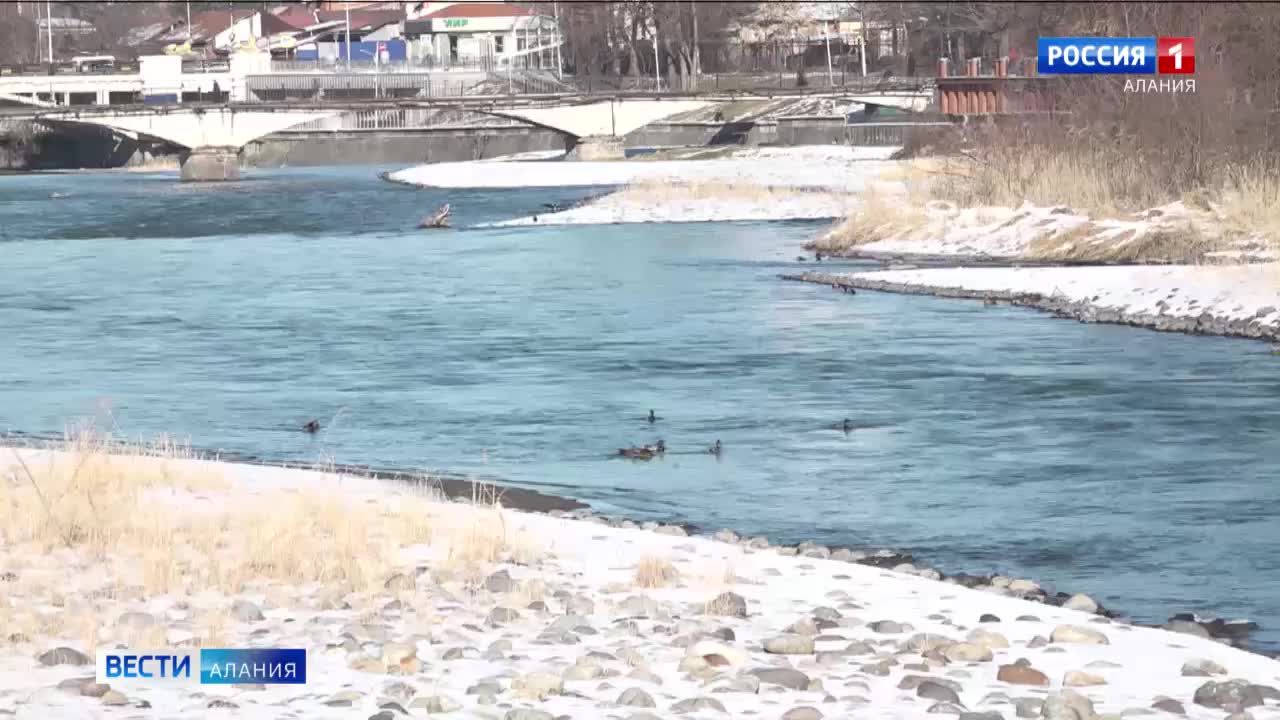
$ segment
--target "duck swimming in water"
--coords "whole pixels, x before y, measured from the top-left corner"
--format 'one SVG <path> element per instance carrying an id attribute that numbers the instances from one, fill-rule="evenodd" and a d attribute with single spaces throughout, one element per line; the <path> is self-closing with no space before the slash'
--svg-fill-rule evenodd
<path id="1" fill-rule="evenodd" d="M 660 439 L 653 445 L 647 445 L 639 447 L 621 448 L 617 451 L 619 456 L 633 459 L 648 460 L 665 453 L 665 442 Z"/>
<path id="2" fill-rule="evenodd" d="M 318 420 L 313 419 L 306 422 L 302 427 L 303 431 L 310 434 L 315 434 L 321 427 L 321 426 Z"/>
<path id="3" fill-rule="evenodd" d="M 707 450 L 708 453 L 718 457 L 721 455 L 722 450 L 722 446 L 721 442 L 718 438 L 713 445 Z"/>
<path id="4" fill-rule="evenodd" d="M 655 423 L 658 418 L 655 413 L 653 409 L 650 409 L 648 413 L 647 420 L 650 424 Z"/>
<path id="5" fill-rule="evenodd" d="M 842 422 L 834 425 L 833 428 L 841 431 L 847 434 L 851 432 L 854 428 L 852 421 L 848 418 L 845 418 Z"/>

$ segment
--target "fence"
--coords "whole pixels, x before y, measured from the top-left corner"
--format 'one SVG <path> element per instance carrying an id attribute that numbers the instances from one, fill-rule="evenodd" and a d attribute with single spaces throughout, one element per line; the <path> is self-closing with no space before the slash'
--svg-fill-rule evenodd
<path id="1" fill-rule="evenodd" d="M 488 76 L 476 73 L 402 73 L 388 74 L 334 73 L 330 74 L 279 74 L 246 76 L 246 86 L 249 102 L 279 102 L 291 100 L 368 100 L 402 98 L 453 97 L 480 94 Z"/>
<path id="2" fill-rule="evenodd" d="M 906 77 L 886 75 L 863 76 L 859 73 L 844 73 L 835 71 L 829 76 L 824 69 L 821 73 L 812 72 L 803 74 L 781 72 L 765 73 L 706 73 L 696 76 L 656 79 L 651 75 L 647 77 L 592 75 L 573 77 L 566 76 L 565 81 L 583 92 L 654 92 L 660 81 L 660 92 L 750 92 L 781 91 L 793 92 L 834 90 L 855 93 L 868 93 L 892 91 L 921 91 L 932 90 L 933 77 Z"/>
<path id="3" fill-rule="evenodd" d="M 457 127 L 480 128 L 500 126 L 506 127 L 519 124 L 505 118 L 489 117 L 465 111 L 452 111 L 427 108 L 381 108 L 365 110 L 351 110 L 331 118 L 322 118 L 290 128 L 288 132 L 345 132 L 378 131 L 382 129 L 423 129 Z"/>
<path id="4" fill-rule="evenodd" d="M 954 126 L 950 122 L 904 122 L 902 123 L 860 123 L 847 125 L 845 129 L 845 139 L 848 144 L 860 146 L 905 146 L 914 134 Z"/>

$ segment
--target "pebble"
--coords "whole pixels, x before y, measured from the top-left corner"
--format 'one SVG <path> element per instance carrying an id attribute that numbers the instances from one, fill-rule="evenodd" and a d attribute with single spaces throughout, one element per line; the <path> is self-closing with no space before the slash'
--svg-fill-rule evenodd
<path id="1" fill-rule="evenodd" d="M 761 682 L 757 676 L 748 674 L 740 676 L 731 680 L 726 684 L 717 688 L 712 690 L 712 692 L 743 692 L 751 694 L 758 694 Z"/>
<path id="2" fill-rule="evenodd" d="M 710 615 L 737 617 L 747 617 L 746 601 L 742 596 L 732 592 L 724 592 L 717 596 L 707 603 L 706 613 Z"/>
<path id="3" fill-rule="evenodd" d="M 1082 671 L 1067 671 L 1064 675 L 1062 682 L 1063 687 L 1082 687 L 1103 685 L 1107 684 L 1106 680 L 1101 676 L 1095 674 Z"/>
<path id="4" fill-rule="evenodd" d="M 520 617 L 519 612 L 512 608 L 499 606 L 492 609 L 486 617 L 486 623 L 495 626 L 515 621 Z"/>
<path id="5" fill-rule="evenodd" d="M 813 637 L 797 635 L 784 635 L 766 639 L 763 645 L 764 651 L 771 654 L 813 654 L 815 647 L 815 643 Z"/>
<path id="6" fill-rule="evenodd" d="M 715 666 L 729 665 L 736 666 L 744 664 L 748 658 L 745 652 L 724 643 L 710 640 L 704 640 L 691 645 L 687 651 L 687 655 L 702 658 L 708 665 Z"/>
<path id="7" fill-rule="evenodd" d="M 1086 697 L 1072 690 L 1063 690 L 1059 692 L 1050 693 L 1045 699 L 1040 715 L 1047 720 L 1091 720 L 1095 715 L 1092 702 Z"/>
<path id="8" fill-rule="evenodd" d="M 868 626 L 873 632 L 884 634 L 897 634 L 905 632 L 910 629 L 909 625 L 890 620 L 881 620 L 870 623 Z"/>
<path id="9" fill-rule="evenodd" d="M 993 654 L 988 646 L 964 642 L 947 646 L 940 651 L 950 662 L 983 662 L 993 660 Z"/>
<path id="10" fill-rule="evenodd" d="M 661 677 L 651 671 L 641 668 L 635 668 L 624 677 L 629 679 L 652 683 L 660 686 L 663 682 Z"/>
<path id="11" fill-rule="evenodd" d="M 503 569 L 490 574 L 486 579 L 484 583 L 486 590 L 492 593 L 504 593 L 509 592 L 514 589 L 514 583 L 507 570 Z"/>
<path id="12" fill-rule="evenodd" d="M 1050 640 L 1055 643 L 1069 643 L 1103 645 L 1109 644 L 1108 639 L 1102 632 L 1089 628 L 1071 625 L 1058 625 L 1051 633 Z"/>
<path id="13" fill-rule="evenodd" d="M 953 689 L 934 680 L 925 680 L 916 687 L 916 696 L 942 702 L 952 703 L 958 705 L 960 704 L 960 699 L 958 693 Z"/>
<path id="14" fill-rule="evenodd" d="M 996 615 L 988 613 L 983 613 L 979 618 L 978 623 L 998 623 L 1002 620 Z"/>
<path id="15" fill-rule="evenodd" d="M 1043 673 L 1035 668 L 1014 664 L 1000 666 L 996 676 L 998 681 L 1017 685 L 1046 686 L 1050 684 L 1048 677 Z"/>
<path id="16" fill-rule="evenodd" d="M 1152 703 L 1152 708 L 1166 712 L 1179 715 L 1186 715 L 1185 709 L 1181 702 L 1171 698 L 1164 697 L 1156 700 Z"/>
<path id="17" fill-rule="evenodd" d="M 711 709 L 722 713 L 726 712 L 725 707 L 716 699 L 709 697 L 696 697 L 679 701 L 671 706 L 671 711 L 678 713 L 691 713 L 706 709 Z"/>
<path id="18" fill-rule="evenodd" d="M 795 690 L 806 690 L 810 684 L 810 679 L 804 672 L 791 668 L 756 668 L 748 672 L 755 677 L 763 684 L 777 685 Z"/>
<path id="19" fill-rule="evenodd" d="M 1226 668 L 1220 664 L 1211 660 L 1201 658 L 1197 658 L 1188 661 L 1183 664 L 1181 670 L 1181 675 L 1186 676 L 1201 677 L 1205 677 L 1213 675 L 1225 675 L 1229 673 Z"/>
<path id="20" fill-rule="evenodd" d="M 545 672 L 534 672 L 518 676 L 513 680 L 512 689 L 520 697 L 541 700 L 548 696 L 563 694 L 563 681 L 560 676 Z"/>
<path id="21" fill-rule="evenodd" d="M 246 600 L 240 599 L 232 603 L 231 613 L 239 622 L 259 622 L 264 620 L 265 618 L 260 608 L 255 604 Z"/>
<path id="22" fill-rule="evenodd" d="M 816 708 L 809 706 L 799 706 L 792 709 L 783 714 L 781 720 L 822 720 L 823 714 Z"/>
<path id="23" fill-rule="evenodd" d="M 442 695 L 434 695 L 416 698 L 410 705 L 411 708 L 422 708 L 429 714 L 453 712 L 462 708 L 461 704 L 446 696 Z"/>
<path id="24" fill-rule="evenodd" d="M 625 706 L 649 708 L 656 707 L 656 703 L 650 694 L 639 688 L 630 688 L 622 693 L 616 701 L 618 705 Z"/>
<path id="25" fill-rule="evenodd" d="M 926 712 L 932 714 L 940 714 L 961 715 L 964 711 L 962 707 L 955 703 L 943 701 L 930 706 Z"/>
<path id="26" fill-rule="evenodd" d="M 125 612 L 118 617 L 116 623 L 116 627 L 121 628 L 128 628 L 138 630 L 147 628 L 156 625 L 156 620 L 152 615 L 142 612 Z"/>
<path id="27" fill-rule="evenodd" d="M 956 641 L 943 635 L 928 633 L 916 633 L 908 638 L 904 645 L 905 649 L 910 652 L 925 653 L 930 651 L 944 648 L 955 643 Z"/>
<path id="28" fill-rule="evenodd" d="M 516 708 L 507 711 L 503 717 L 503 720 L 556 720 L 556 717 L 550 713 L 542 710 L 527 708 Z"/>
<path id="29" fill-rule="evenodd" d="M 38 655 L 37 659 L 40 664 L 46 666 L 69 665 L 87 665 L 92 663 L 89 657 L 79 651 L 69 647 L 59 646 Z"/>
<path id="30" fill-rule="evenodd" d="M 1237 712 L 1246 708 L 1263 705 L 1263 695 L 1259 688 L 1244 680 L 1231 680 L 1226 682 L 1210 681 L 1200 686 L 1194 693 L 1193 702 L 1199 705 L 1207 707 L 1220 708 L 1230 712 Z"/>
<path id="31" fill-rule="evenodd" d="M 1072 610 L 1088 613 L 1096 613 L 1099 607 L 1096 601 L 1086 594 L 1078 593 L 1071 596 L 1063 603 L 1062 607 Z"/>
<path id="32" fill-rule="evenodd" d="M 991 649 L 1005 649 L 1010 647 L 1009 641 L 1003 634 L 983 628 L 977 628 L 968 633 L 968 641 L 973 644 Z"/>
<path id="33" fill-rule="evenodd" d="M 962 712 L 960 715 L 960 720 L 1003 720 L 1003 716 L 998 711 L 985 711 L 983 712 Z"/>
<path id="34" fill-rule="evenodd" d="M 1013 700 L 1016 716 L 1022 718 L 1039 718 L 1045 701 L 1038 698 L 1017 698 Z M 1045 685 L 1048 682 L 1046 677 Z"/>
<path id="35" fill-rule="evenodd" d="M 122 706 L 128 704 L 128 698 L 121 692 L 114 690 L 109 690 L 101 696 L 101 704 L 109 706 Z"/>

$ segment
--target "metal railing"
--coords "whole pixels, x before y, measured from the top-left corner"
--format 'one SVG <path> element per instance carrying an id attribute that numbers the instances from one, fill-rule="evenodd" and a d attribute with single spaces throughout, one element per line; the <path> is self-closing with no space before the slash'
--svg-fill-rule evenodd
<path id="1" fill-rule="evenodd" d="M 433 56 L 424 56 L 386 62 L 376 62 L 372 60 L 352 60 L 349 64 L 344 57 L 301 60 L 271 60 L 271 73 L 419 73 L 423 72 L 460 71 L 487 72 L 498 68 L 499 64 L 493 56 L 462 56 L 441 61 Z"/>
<path id="2" fill-rule="evenodd" d="M 347 101 L 468 96 L 475 93 L 476 88 L 487 82 L 487 76 L 479 74 L 415 73 L 373 74 L 353 73 L 299 74 L 252 75 L 245 78 L 249 102 L 279 102 L 293 100 L 332 100 Z"/>
<path id="3" fill-rule="evenodd" d="M 463 127 L 475 129 L 521 125 L 519 122 L 496 116 L 488 116 L 473 112 L 427 108 L 380 108 L 349 111 L 333 117 L 322 118 L 289 128 L 288 132 L 353 132 L 387 130 L 418 130 L 456 128 Z"/>
<path id="4" fill-rule="evenodd" d="M 845 137 L 848 144 L 860 146 L 901 146 L 906 144 L 914 133 L 934 131 L 939 128 L 953 127 L 954 123 L 938 121 L 940 122 L 896 122 L 874 123 L 856 123 L 847 125 L 845 129 Z"/>

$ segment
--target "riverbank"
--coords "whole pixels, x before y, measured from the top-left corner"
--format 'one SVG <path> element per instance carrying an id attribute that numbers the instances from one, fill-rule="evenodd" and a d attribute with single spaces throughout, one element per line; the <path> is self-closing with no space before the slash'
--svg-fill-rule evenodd
<path id="1" fill-rule="evenodd" d="M 1079 321 L 1124 324 L 1164 331 L 1233 336 L 1270 340 L 1280 340 L 1280 264 L 1250 265 L 1121 266 L 936 268 L 845 273 L 802 273 L 783 276 L 787 279 L 860 289 L 1004 302 L 1036 308 Z"/>
<path id="2" fill-rule="evenodd" d="M 312 717 L 348 716 L 353 712 L 456 712 L 458 716 L 520 719 L 669 716 L 906 717 L 979 711 L 1009 717 L 1087 718 L 1160 709 L 1208 719 L 1249 705 L 1256 718 L 1275 716 L 1280 663 L 1200 637 L 1126 625 L 1075 610 L 1030 603 L 1010 595 L 1030 588 L 1009 582 L 985 592 L 843 560 L 822 547 L 776 550 L 761 539 L 687 537 L 679 527 L 640 528 L 506 510 L 499 490 L 461 503 L 440 501 L 427 488 L 313 471 L 246 466 L 183 457 L 106 455 L 84 444 L 69 453 L 23 450 L 21 464 L 5 461 L 7 512 L 31 511 L 24 523 L 7 516 L 3 557 L 9 602 L 3 609 L 11 645 L 0 661 L 7 684 L 0 706 L 24 718 L 93 713 L 122 716 L 144 706 L 161 713 L 234 706 L 247 717 L 276 717 L 281 704 Z M 98 686 L 80 654 L 116 641 L 131 645 L 306 647 L 309 687 L 202 687 L 199 697 L 172 686 Z M 34 486 L 60 501 L 41 512 Z"/>

